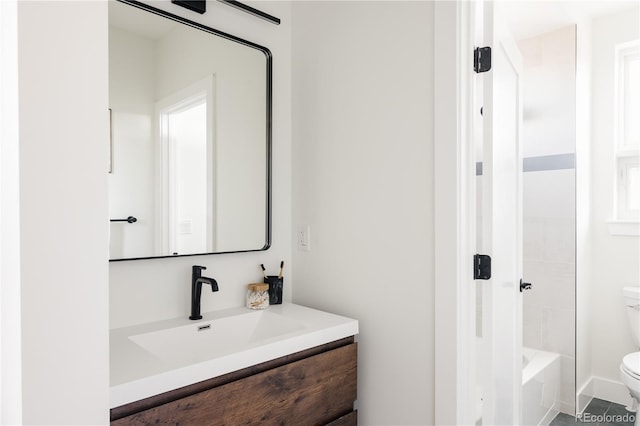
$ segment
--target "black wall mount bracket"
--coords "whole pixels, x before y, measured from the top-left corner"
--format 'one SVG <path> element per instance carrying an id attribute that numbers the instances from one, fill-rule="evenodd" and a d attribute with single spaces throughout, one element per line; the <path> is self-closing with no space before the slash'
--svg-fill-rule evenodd
<path id="1" fill-rule="evenodd" d="M 280 25 L 281 21 L 279 18 L 247 5 L 237 0 L 217 0 L 230 6 L 243 11 L 259 18 L 267 21 L 272 23 L 276 25 Z"/>
<path id="2" fill-rule="evenodd" d="M 171 2 L 178 5 L 198 13 L 203 14 L 206 12 L 206 0 L 171 0 Z"/>

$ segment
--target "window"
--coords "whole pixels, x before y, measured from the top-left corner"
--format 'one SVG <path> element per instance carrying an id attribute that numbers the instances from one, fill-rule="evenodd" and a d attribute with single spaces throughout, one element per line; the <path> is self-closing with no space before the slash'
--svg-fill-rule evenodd
<path id="1" fill-rule="evenodd" d="M 619 45 L 616 48 L 616 148 L 615 154 L 616 170 L 616 185 L 615 220 L 640 222 L 640 80 L 640 39 L 632 42 Z"/>

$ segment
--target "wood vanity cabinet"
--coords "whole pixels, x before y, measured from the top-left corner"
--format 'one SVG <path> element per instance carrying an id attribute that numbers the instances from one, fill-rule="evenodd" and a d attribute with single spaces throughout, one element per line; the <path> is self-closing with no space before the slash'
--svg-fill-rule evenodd
<path id="1" fill-rule="evenodd" d="M 111 409 L 111 426 L 134 425 L 192 425 L 196 426 L 221 425 L 277 425 L 310 426 L 317 425 L 348 426 L 357 425 L 357 412 L 352 408 L 356 397 L 357 367 L 357 343 L 350 337 L 273 360 L 119 407 Z"/>

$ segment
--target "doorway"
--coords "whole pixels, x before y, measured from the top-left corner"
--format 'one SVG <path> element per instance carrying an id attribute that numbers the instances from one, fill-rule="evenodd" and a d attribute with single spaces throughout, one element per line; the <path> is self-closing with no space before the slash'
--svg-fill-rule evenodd
<path id="1" fill-rule="evenodd" d="M 213 76 L 203 80 L 159 101 L 156 105 L 156 118 L 158 123 L 159 159 L 158 199 L 157 203 L 159 222 L 157 241 L 161 244 L 162 253 L 171 253 L 175 255 L 183 253 L 215 252 L 216 231 L 215 224 L 215 151 L 213 121 L 214 93 L 214 81 Z"/>

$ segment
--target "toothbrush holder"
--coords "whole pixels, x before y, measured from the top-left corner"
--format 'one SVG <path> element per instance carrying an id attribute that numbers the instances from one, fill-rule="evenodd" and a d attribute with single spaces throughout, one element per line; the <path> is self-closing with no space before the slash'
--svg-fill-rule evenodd
<path id="1" fill-rule="evenodd" d="M 268 276 L 263 279 L 265 283 L 269 284 L 269 304 L 271 305 L 282 304 L 283 281 L 284 281 L 283 277 L 273 276 Z"/>

